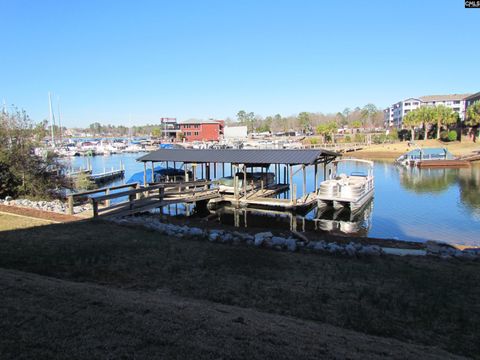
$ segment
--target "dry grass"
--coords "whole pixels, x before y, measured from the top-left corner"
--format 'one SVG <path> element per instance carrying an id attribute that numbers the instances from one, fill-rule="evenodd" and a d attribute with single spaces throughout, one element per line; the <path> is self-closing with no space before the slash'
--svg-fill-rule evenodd
<path id="1" fill-rule="evenodd" d="M 204 300 L 322 323 L 326 323 L 374 335 L 425 345 L 436 346 L 453 353 L 471 356 L 480 355 L 480 262 L 441 261 L 429 258 L 384 258 L 356 259 L 300 253 L 295 254 L 182 239 L 167 238 L 143 229 L 120 227 L 114 224 L 99 222 L 86 222 L 55 225 L 0 233 L 0 267 L 30 272 L 77 282 L 90 282 L 117 288 L 126 288 L 144 292 L 166 289 L 177 296 Z"/>
<path id="2" fill-rule="evenodd" d="M 38 219 L 29 217 L 20 216 L 4 213 L 0 213 L 0 232 L 10 230 L 22 229 L 31 227 L 47 225 L 52 224 L 52 222 L 47 220 Z"/>
<path id="3" fill-rule="evenodd" d="M 480 143 L 464 142 L 449 142 L 445 143 L 437 140 L 430 140 L 424 141 L 415 141 L 415 146 L 408 146 L 408 141 L 391 144 L 375 144 L 366 147 L 360 151 L 349 153 L 355 156 L 369 156 L 375 158 L 379 157 L 390 158 L 396 158 L 402 154 L 413 149 L 413 148 L 418 147 L 424 148 L 427 147 L 446 147 L 454 156 L 460 156 L 469 154 L 473 151 L 480 150 Z"/>

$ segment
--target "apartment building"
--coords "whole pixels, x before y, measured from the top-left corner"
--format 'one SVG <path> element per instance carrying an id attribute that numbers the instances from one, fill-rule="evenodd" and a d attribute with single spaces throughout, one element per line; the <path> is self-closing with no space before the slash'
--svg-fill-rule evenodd
<path id="1" fill-rule="evenodd" d="M 392 127 L 401 128 L 402 126 L 404 116 L 409 112 L 421 106 L 434 106 L 443 105 L 452 109 L 459 114 L 461 121 L 464 121 L 467 106 L 465 101 L 473 94 L 453 94 L 449 95 L 433 95 L 423 96 L 416 98 L 409 98 L 394 104 L 384 110 L 384 122 L 386 127 Z"/>

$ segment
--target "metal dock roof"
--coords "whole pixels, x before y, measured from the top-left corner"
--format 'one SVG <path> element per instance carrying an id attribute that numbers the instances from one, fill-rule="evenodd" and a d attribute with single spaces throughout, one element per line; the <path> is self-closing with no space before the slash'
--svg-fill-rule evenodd
<path id="1" fill-rule="evenodd" d="M 327 162 L 332 160 L 341 154 L 323 149 L 298 150 L 282 149 L 250 149 L 246 150 L 242 149 L 208 149 L 204 150 L 200 149 L 159 149 L 137 159 L 137 161 L 144 162 L 161 162 L 166 161 L 192 163 L 226 163 L 258 165 L 276 164 L 303 165 L 309 165 L 322 162 Z"/>

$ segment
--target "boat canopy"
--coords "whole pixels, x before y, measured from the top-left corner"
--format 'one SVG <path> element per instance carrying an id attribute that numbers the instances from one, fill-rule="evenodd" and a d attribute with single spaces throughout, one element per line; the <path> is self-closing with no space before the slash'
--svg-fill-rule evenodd
<path id="1" fill-rule="evenodd" d="M 447 149 L 443 148 L 419 148 L 412 150 L 405 154 L 406 158 L 411 159 L 422 159 L 426 158 L 433 159 L 439 158 L 437 159 L 454 159 L 454 157 Z"/>

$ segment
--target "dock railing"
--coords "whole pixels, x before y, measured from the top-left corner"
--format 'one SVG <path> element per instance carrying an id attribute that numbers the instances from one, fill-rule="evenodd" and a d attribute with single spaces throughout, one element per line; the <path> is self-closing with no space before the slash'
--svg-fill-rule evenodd
<path id="1" fill-rule="evenodd" d="M 180 182 L 176 183 L 170 182 L 153 184 L 143 187 L 136 185 L 134 189 L 130 190 L 113 193 L 107 193 L 104 195 L 90 198 L 93 209 L 93 217 L 97 218 L 99 215 L 117 210 L 127 210 L 131 212 L 135 209 L 140 209 L 143 205 L 152 208 L 156 206 L 160 207 L 162 203 L 173 203 L 190 202 L 198 200 L 202 200 L 202 196 L 208 193 L 209 197 L 218 193 L 218 188 L 211 189 L 210 187 L 219 183 L 216 181 L 193 181 L 191 182 Z M 127 201 L 117 203 L 110 205 L 111 200 L 120 197 L 128 197 Z M 104 207 L 99 206 L 101 202 L 105 203 Z"/>
<path id="2" fill-rule="evenodd" d="M 70 215 L 74 215 L 74 205 L 75 199 L 85 197 L 91 195 L 102 193 L 109 195 L 111 191 L 123 189 L 127 188 L 131 188 L 138 189 L 140 185 L 139 183 L 133 183 L 129 184 L 126 184 L 109 187 L 105 187 L 98 189 L 85 191 L 78 193 L 72 193 L 67 196 L 68 200 L 68 211 Z"/>

